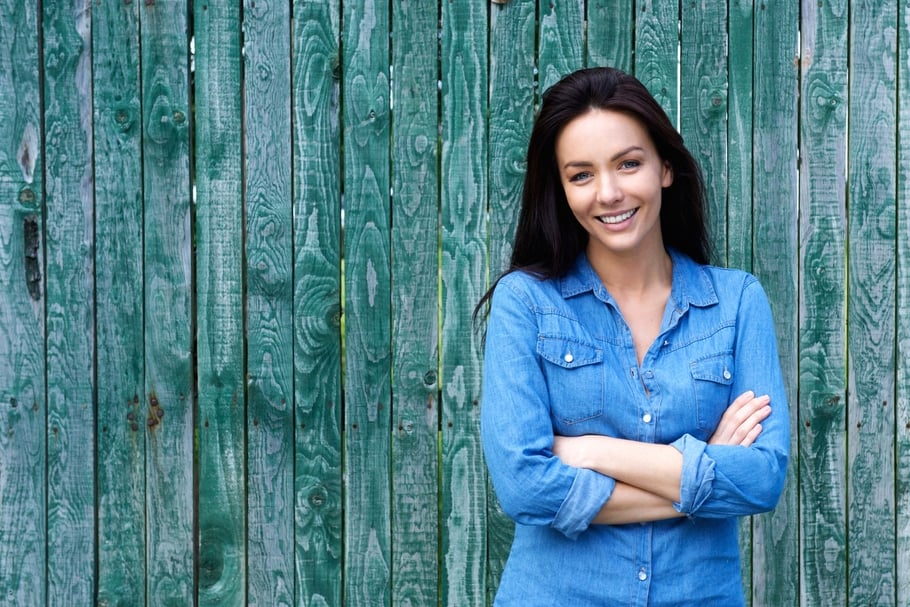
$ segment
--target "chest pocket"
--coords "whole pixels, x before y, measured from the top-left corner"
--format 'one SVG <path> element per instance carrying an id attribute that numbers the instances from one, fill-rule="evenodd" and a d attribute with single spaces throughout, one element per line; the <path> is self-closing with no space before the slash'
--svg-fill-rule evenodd
<path id="1" fill-rule="evenodd" d="M 699 359 L 689 363 L 695 391 L 696 422 L 699 430 L 703 431 L 705 437 L 709 437 L 715 430 L 724 412 L 732 401 L 731 390 L 734 378 L 734 359 L 731 352 L 724 352 Z"/>
<path id="2" fill-rule="evenodd" d="M 603 415 L 604 378 L 603 349 L 592 343 L 570 337 L 541 335 L 538 337 L 537 350 L 544 363 L 544 371 L 547 381 L 552 416 L 562 424 L 571 425 Z"/>

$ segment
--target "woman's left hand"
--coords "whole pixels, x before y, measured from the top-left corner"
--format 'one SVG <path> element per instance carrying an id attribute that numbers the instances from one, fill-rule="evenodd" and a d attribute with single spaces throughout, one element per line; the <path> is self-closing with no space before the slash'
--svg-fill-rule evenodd
<path id="1" fill-rule="evenodd" d="M 598 443 L 602 441 L 605 437 L 594 435 L 583 435 L 574 437 L 560 436 L 554 436 L 553 448 L 553 452 L 561 461 L 567 465 L 578 468 L 592 468 L 591 455 L 596 448 Z"/>

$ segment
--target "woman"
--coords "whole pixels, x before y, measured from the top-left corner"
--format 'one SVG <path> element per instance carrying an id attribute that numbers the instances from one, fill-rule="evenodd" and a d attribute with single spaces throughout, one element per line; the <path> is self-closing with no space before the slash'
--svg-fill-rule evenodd
<path id="1" fill-rule="evenodd" d="M 770 309 L 761 285 L 748 273 L 710 266 L 701 171 L 662 109 L 639 81 L 615 69 L 599 68 L 574 72 L 546 91 L 530 137 L 522 202 L 510 267 L 480 303 L 490 302 L 485 347 L 482 441 L 491 478 L 504 511 L 516 521 L 515 538 L 496 598 L 496 606 L 743 605 L 736 518 L 773 509 L 785 483 L 789 441 L 788 412 Z"/>

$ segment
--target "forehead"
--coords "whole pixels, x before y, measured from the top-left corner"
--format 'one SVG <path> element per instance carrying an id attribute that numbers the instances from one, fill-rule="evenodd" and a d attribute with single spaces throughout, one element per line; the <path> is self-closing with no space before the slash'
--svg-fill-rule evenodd
<path id="1" fill-rule="evenodd" d="M 555 143 L 555 152 L 558 157 L 582 154 L 604 154 L 611 155 L 622 151 L 630 147 L 637 147 L 648 153 L 655 153 L 655 146 L 643 124 L 636 118 L 625 113 L 601 109 L 592 109 L 567 122 L 557 137 Z"/>

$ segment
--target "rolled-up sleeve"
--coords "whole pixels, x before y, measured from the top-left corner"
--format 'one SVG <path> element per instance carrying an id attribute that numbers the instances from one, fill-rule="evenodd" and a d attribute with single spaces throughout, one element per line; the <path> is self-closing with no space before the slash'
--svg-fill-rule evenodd
<path id="1" fill-rule="evenodd" d="M 552 452 L 553 434 L 547 385 L 536 349 L 538 330 L 530 295 L 523 289 L 532 286 L 534 279 L 522 274 L 509 274 L 501 280 L 494 291 L 486 332 L 484 364 L 484 378 L 481 408 L 481 435 L 486 462 L 495 491 L 505 513 L 518 523 L 530 525 L 548 525 L 570 538 L 575 538 L 588 527 L 612 493 L 616 481 L 594 471 L 575 468 L 563 464 Z"/>
<path id="2" fill-rule="evenodd" d="M 750 389 L 757 395 L 770 394 L 771 415 L 762 422 L 762 432 L 751 446 L 710 445 L 687 434 L 672 443 L 683 455 L 680 502 L 675 504 L 677 510 L 690 516 L 712 518 L 750 515 L 771 510 L 776 506 L 785 485 L 790 443 L 790 421 L 787 397 L 780 366 L 773 320 L 767 298 L 758 281 L 751 277 L 743 286 L 737 320 L 735 349 L 736 371 L 732 392 L 734 397 Z"/>

